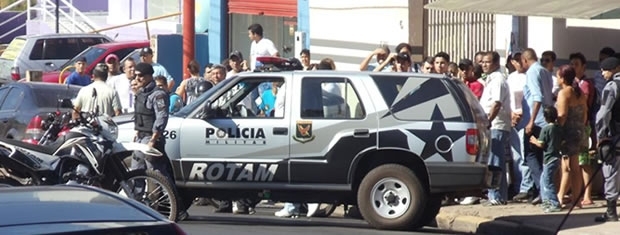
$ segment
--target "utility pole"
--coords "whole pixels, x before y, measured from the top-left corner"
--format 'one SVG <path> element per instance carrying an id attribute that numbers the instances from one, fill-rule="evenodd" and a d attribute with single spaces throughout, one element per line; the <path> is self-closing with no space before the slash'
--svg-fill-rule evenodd
<path id="1" fill-rule="evenodd" d="M 182 13 L 183 19 L 183 26 L 182 30 L 183 38 L 183 72 L 184 70 L 183 78 L 185 79 L 191 76 L 186 68 L 188 67 L 189 62 L 195 58 L 195 0 L 183 0 L 183 9 Z"/>
<path id="2" fill-rule="evenodd" d="M 58 35 L 59 31 L 59 25 L 60 21 L 59 16 L 59 0 L 55 0 L 56 7 L 55 10 L 55 15 L 56 19 L 55 20 L 56 32 Z"/>

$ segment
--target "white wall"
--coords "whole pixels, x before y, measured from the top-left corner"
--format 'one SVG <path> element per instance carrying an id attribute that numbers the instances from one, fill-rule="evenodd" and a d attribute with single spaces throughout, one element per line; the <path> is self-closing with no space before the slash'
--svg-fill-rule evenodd
<path id="1" fill-rule="evenodd" d="M 589 63 L 588 75 L 591 76 L 597 71 L 598 55 L 601 48 L 609 46 L 620 52 L 620 20 L 593 20 L 571 19 L 555 19 L 548 17 L 528 17 L 528 39 L 527 46 L 534 49 L 540 57 L 541 53 L 546 50 L 551 50 L 555 52 L 558 58 L 556 63 L 556 67 L 567 63 L 568 58 L 570 53 L 580 52 L 584 54 Z"/>
<path id="2" fill-rule="evenodd" d="M 398 0 L 367 1 L 353 0 L 311 0 L 309 4 L 310 36 L 310 49 L 313 61 L 318 61 L 326 56 L 335 59 L 337 70 L 359 70 L 359 65 L 365 57 L 382 43 L 387 44 L 392 51 L 396 45 L 402 42 L 409 42 L 408 1 Z"/>

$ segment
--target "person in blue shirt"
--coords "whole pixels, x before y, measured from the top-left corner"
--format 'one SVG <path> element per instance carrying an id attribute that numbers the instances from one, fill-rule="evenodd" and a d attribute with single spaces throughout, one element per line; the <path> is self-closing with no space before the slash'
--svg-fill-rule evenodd
<path id="1" fill-rule="evenodd" d="M 86 74 L 85 75 L 85 70 L 87 63 L 86 59 L 85 57 L 81 57 L 76 61 L 75 66 L 75 71 L 70 74 L 65 81 L 65 84 L 77 85 L 82 86 L 86 86 L 90 84 L 92 80 L 90 75 Z"/>
<path id="2" fill-rule="evenodd" d="M 271 117 L 275 104 L 276 95 L 278 91 L 278 89 L 282 83 L 283 82 L 277 81 L 279 82 L 273 82 L 271 83 L 272 85 L 271 89 L 266 90 L 262 92 L 261 98 L 262 102 L 261 103 L 258 107 L 260 111 L 259 117 L 260 116 Z"/>

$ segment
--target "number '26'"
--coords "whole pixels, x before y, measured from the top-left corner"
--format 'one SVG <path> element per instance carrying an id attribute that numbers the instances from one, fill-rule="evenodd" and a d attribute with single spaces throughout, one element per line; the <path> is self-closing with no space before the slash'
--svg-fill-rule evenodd
<path id="1" fill-rule="evenodd" d="M 173 131 L 164 130 L 163 135 L 166 139 L 176 139 L 177 137 L 177 132 L 173 130 Z"/>

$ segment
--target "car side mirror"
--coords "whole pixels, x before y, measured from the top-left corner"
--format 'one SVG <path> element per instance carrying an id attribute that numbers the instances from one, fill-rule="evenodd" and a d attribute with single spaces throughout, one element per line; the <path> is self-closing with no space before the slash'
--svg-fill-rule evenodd
<path id="1" fill-rule="evenodd" d="M 71 99 L 61 99 L 60 101 L 59 99 L 60 105 L 61 108 L 66 108 L 73 109 L 73 105 Z"/>

